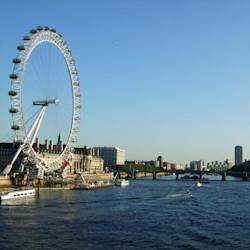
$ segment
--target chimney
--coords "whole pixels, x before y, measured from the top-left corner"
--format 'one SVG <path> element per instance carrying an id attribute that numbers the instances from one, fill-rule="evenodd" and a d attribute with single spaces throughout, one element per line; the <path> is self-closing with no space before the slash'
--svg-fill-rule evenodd
<path id="1" fill-rule="evenodd" d="M 40 144 L 39 145 L 39 140 L 36 136 L 35 142 L 37 150 L 39 150 Z"/>
<path id="2" fill-rule="evenodd" d="M 52 151 L 53 151 L 53 144 L 52 140 L 49 140 L 49 150 Z"/>
<path id="3" fill-rule="evenodd" d="M 100 156 L 99 153 L 99 148 L 96 148 L 95 151 L 96 156 L 100 157 L 98 156 Z"/>
<path id="4" fill-rule="evenodd" d="M 45 139 L 45 149 L 48 150 L 48 141 L 49 140 Z"/>

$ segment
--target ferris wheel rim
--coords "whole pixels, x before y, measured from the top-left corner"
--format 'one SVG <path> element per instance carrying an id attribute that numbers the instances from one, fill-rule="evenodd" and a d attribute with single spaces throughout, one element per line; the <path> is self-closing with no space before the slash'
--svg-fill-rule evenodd
<path id="1" fill-rule="evenodd" d="M 80 107 L 81 109 L 80 100 L 80 83 L 76 66 L 70 49 L 66 41 L 61 34 L 57 33 L 55 29 L 51 29 L 46 26 L 39 26 L 35 29 L 32 29 L 29 36 L 24 36 L 24 43 L 16 48 L 19 50 L 17 57 L 13 61 L 14 65 L 13 72 L 10 76 L 11 80 L 11 89 L 9 92 L 11 103 L 10 113 L 12 113 L 12 117 L 13 123 L 12 128 L 16 131 L 16 135 L 23 139 L 27 134 L 24 120 L 23 103 L 23 92 L 25 69 L 33 50 L 42 43 L 47 42 L 54 44 L 63 56 L 66 63 L 70 81 L 72 100 L 72 112 L 71 123 L 67 141 L 60 155 L 55 159 L 51 161 L 44 161 L 35 151 L 32 146 L 29 146 L 30 155 L 39 165 L 43 165 L 45 171 L 52 171 L 58 169 L 63 160 L 67 160 L 70 152 L 73 150 L 75 142 L 77 141 L 77 135 L 79 131 L 80 119 Z"/>

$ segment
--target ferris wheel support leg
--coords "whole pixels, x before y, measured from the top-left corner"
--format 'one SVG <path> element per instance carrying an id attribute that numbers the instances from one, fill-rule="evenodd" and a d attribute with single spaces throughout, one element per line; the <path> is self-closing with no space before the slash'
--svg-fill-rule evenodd
<path id="1" fill-rule="evenodd" d="M 32 146 L 34 142 L 35 138 L 36 134 L 37 135 L 39 127 L 40 129 L 41 122 L 44 116 L 46 110 L 46 106 L 43 106 L 41 109 L 41 110 L 35 121 L 30 129 L 24 142 L 26 143 L 28 141 L 32 142 L 33 141 L 32 145 L 31 143 L 30 145 Z M 33 137 L 31 137 L 32 135 L 33 133 Z"/>
<path id="2" fill-rule="evenodd" d="M 31 138 L 31 142 L 30 146 L 32 147 L 33 144 L 36 136 L 40 127 L 42 121 L 46 110 L 46 106 L 44 106 L 39 113 L 39 114 L 29 131 L 26 138 L 25 138 L 23 143 L 20 145 L 13 158 L 10 164 L 9 164 L 5 167 L 1 173 L 3 175 L 8 175 L 10 172 L 21 151 L 22 151 L 25 145 L 30 139 L 30 138 L 33 133 L 33 137 Z"/>
<path id="3" fill-rule="evenodd" d="M 46 106 L 43 106 L 39 114 L 39 119 L 36 120 L 36 122 L 35 126 L 32 126 L 32 131 L 31 131 L 33 135 L 30 139 L 29 137 L 28 140 L 30 140 L 30 144 L 29 142 L 30 147 L 32 147 L 34 143 L 36 137 L 40 127 L 45 114 L 46 108 Z"/>

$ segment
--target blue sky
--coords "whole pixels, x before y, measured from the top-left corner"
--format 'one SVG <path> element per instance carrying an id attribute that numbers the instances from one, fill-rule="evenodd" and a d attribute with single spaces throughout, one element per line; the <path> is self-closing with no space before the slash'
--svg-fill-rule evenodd
<path id="1" fill-rule="evenodd" d="M 127 159 L 152 159 L 162 154 L 165 160 L 184 163 L 196 159 L 214 160 L 233 159 L 233 147 L 239 143 L 244 149 L 244 158 L 250 158 L 250 34 L 250 1 L 191 1 L 180 0 L 164 1 L 143 0 L 111 1 L 46 1 L 6 1 L 1 3 L 0 16 L 1 37 L 0 42 L 0 109 L 1 119 L 0 139 L 4 140 L 10 132 L 11 117 L 8 113 L 9 103 L 8 93 L 10 83 L 8 76 L 12 69 L 11 59 L 16 56 L 16 46 L 22 42 L 22 37 L 32 28 L 38 25 L 48 25 L 55 28 L 62 33 L 72 49 L 80 76 L 82 95 L 82 108 L 81 131 L 78 144 L 90 146 L 118 146 L 127 150 Z"/>

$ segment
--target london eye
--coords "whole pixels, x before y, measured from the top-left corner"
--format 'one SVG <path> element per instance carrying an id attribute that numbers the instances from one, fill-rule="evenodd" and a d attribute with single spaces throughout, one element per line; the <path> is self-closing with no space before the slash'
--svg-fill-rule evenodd
<path id="1" fill-rule="evenodd" d="M 11 86 L 8 94 L 10 97 L 10 106 L 9 111 L 12 116 L 12 124 L 11 128 L 14 132 L 14 140 L 20 144 L 18 155 L 22 150 L 26 154 L 29 160 L 34 162 L 41 173 L 54 171 L 62 167 L 64 161 L 68 160 L 76 142 L 79 130 L 80 120 L 80 110 L 81 106 L 80 101 L 80 85 L 78 73 L 72 53 L 65 39 L 54 29 L 47 26 L 39 26 L 30 30 L 29 34 L 23 37 L 23 43 L 17 47 L 18 52 L 16 57 L 12 61 L 14 65 L 13 70 L 9 77 L 11 81 Z M 59 154 L 52 157 L 46 157 L 32 147 L 38 135 L 42 137 L 51 132 L 53 137 L 56 129 L 65 134 L 66 140 Z M 38 64 L 36 53 L 44 54 L 41 49 L 42 45 L 46 45 L 49 51 L 56 51 L 57 55 L 59 53 L 65 66 L 63 72 L 59 71 L 55 74 L 54 70 L 57 70 L 57 59 L 50 63 L 45 60 L 43 66 L 49 70 L 42 72 L 41 68 Z M 64 114 L 60 116 L 61 120 L 51 121 L 54 118 L 58 118 L 58 111 L 54 108 L 47 107 L 50 106 L 60 106 L 62 103 Z M 34 77 L 29 83 L 29 72 L 38 72 L 42 77 L 42 81 Z M 26 111 L 28 104 L 32 106 L 33 115 L 30 123 L 27 122 L 29 113 Z M 8 175 L 17 156 L 13 158 L 12 163 L 6 167 L 3 173 Z M 63 126 L 59 130 L 59 126 L 67 123 L 68 127 L 67 136 Z M 54 109 L 54 114 L 47 115 L 47 109 Z M 67 78 L 67 88 L 63 91 L 65 79 L 62 77 Z M 39 134 L 42 126 L 44 129 L 44 134 Z M 40 92 L 39 87 L 46 90 Z M 54 74 L 54 78 L 52 77 L 51 70 Z M 53 90 L 57 87 L 57 92 Z M 49 79 L 46 84 L 46 78 Z M 26 85 L 30 88 L 27 89 Z M 45 122 L 47 118 L 48 122 Z"/>

